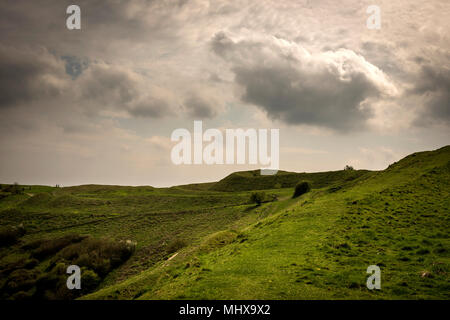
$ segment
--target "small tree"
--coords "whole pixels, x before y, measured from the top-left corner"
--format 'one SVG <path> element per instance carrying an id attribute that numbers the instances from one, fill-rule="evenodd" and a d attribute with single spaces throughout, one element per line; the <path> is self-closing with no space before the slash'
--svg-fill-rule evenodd
<path id="1" fill-rule="evenodd" d="M 309 182 L 305 181 L 301 181 L 303 182 L 299 182 L 295 187 L 294 191 L 293 198 L 295 198 L 310 191 L 311 188 Z"/>
<path id="2" fill-rule="evenodd" d="M 354 168 L 352 166 L 348 165 L 347 164 L 344 168 L 344 170 L 347 170 L 345 171 L 350 170 L 354 170 Z"/>
<path id="3" fill-rule="evenodd" d="M 265 193 L 263 192 L 255 192 L 251 194 L 250 198 L 250 202 L 252 203 L 256 203 L 257 206 L 260 206 L 263 201 L 264 201 L 265 197 Z"/>

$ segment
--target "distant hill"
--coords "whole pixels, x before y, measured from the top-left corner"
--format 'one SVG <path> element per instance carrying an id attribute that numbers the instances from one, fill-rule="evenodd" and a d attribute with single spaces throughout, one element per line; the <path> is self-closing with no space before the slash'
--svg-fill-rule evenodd
<path id="1" fill-rule="evenodd" d="M 236 191 L 258 190 L 286 188 L 294 187 L 299 181 L 309 181 L 314 189 L 332 185 L 339 181 L 341 183 L 353 180 L 371 172 L 367 170 L 348 170 L 332 171 L 312 173 L 301 173 L 282 171 L 278 171 L 276 175 L 261 175 L 259 170 L 252 171 L 245 171 L 233 173 L 211 186 L 210 190 L 231 192 Z"/>

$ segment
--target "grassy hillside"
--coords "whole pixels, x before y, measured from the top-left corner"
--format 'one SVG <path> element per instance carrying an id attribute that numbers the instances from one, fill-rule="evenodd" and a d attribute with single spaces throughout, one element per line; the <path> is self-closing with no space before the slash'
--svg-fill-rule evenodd
<path id="1" fill-rule="evenodd" d="M 188 185 L 170 188 L 99 186 L 60 188 L 30 186 L 16 193 L 4 186 L 0 195 L 0 223 L 4 230 L 22 225 L 27 232 L 13 244 L 0 248 L 0 288 L 4 298 L 34 297 L 33 292 L 39 291 L 39 279 L 56 270 L 55 262 L 62 268 L 70 261 L 65 251 L 79 251 L 84 246 L 69 242 L 66 247 L 27 266 L 40 250 L 29 245 L 42 238 L 58 240 L 70 234 L 89 236 L 88 241 L 101 238 L 109 247 L 121 240 L 137 241 L 137 245 L 132 254 L 120 263 L 109 266 L 84 299 L 393 299 L 450 299 L 450 242 L 449 238 L 450 146 L 435 151 L 415 153 L 381 171 L 343 171 L 316 173 L 298 173 L 280 172 L 275 176 L 261 176 L 255 171 L 235 173 L 216 183 Z M 367 266 L 375 264 L 381 267 L 382 289 L 371 291 L 366 288 Z M 276 195 L 279 200 L 256 206 L 247 202 L 253 189 Z M 312 186 L 312 191 L 295 199 L 291 198 L 293 187 L 300 180 L 308 180 Z M 11 296 L 11 282 L 23 280 L 25 272 L 28 285 L 22 285 L 19 295 Z M 98 272 L 98 266 L 87 263 L 86 267 Z"/>
<path id="2" fill-rule="evenodd" d="M 320 188 L 337 183 L 341 184 L 355 179 L 369 172 L 366 170 L 347 170 L 323 172 L 311 173 L 299 173 L 282 171 L 278 171 L 276 175 L 261 175 L 259 170 L 255 170 L 253 171 L 245 171 L 233 173 L 216 183 L 210 186 L 209 190 L 223 191 L 227 191 L 231 192 L 236 191 L 261 190 L 268 189 L 291 188 L 295 186 L 300 180 L 308 181 L 312 184 L 313 188 Z"/>

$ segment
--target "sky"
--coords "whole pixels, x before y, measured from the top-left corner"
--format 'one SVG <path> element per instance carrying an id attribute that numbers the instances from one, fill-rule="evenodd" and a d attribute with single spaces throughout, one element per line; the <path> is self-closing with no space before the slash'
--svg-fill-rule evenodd
<path id="1" fill-rule="evenodd" d="M 412 152 L 437 149 L 450 143 L 450 1 L 382 0 L 361 1 L 295 0 L 210 1 L 202 0 L 153 1 L 47 0 L 34 1 L 2 0 L 0 7 L 0 183 L 59 185 L 99 184 L 168 186 L 218 180 L 235 171 L 258 169 L 259 165 L 174 165 L 169 157 L 176 142 L 171 141 L 171 133 L 178 128 L 193 130 L 194 120 L 202 120 L 204 128 L 231 129 L 235 128 L 280 129 L 280 169 L 299 172 L 338 170 L 349 164 L 356 169 L 381 170 Z M 81 30 L 67 30 L 67 6 L 77 4 L 81 10 Z M 368 29 L 366 20 L 372 15 L 366 11 L 371 4 L 380 7 L 380 29 Z"/>

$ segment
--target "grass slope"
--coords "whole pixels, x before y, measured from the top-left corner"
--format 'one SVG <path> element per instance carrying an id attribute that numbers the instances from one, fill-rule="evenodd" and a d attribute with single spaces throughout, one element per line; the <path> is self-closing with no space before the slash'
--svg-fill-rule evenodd
<path id="1" fill-rule="evenodd" d="M 412 154 L 384 171 L 368 173 L 343 184 L 341 188 L 331 187 L 318 188 L 298 199 L 287 199 L 263 205 L 257 211 L 270 213 L 268 217 L 239 230 L 224 230 L 206 238 L 198 245 L 182 249 L 177 256 L 123 282 L 86 296 L 87 299 L 283 299 L 450 299 L 450 264 L 449 216 L 450 146 L 435 151 Z M 382 273 L 382 290 L 369 291 L 365 286 L 367 266 L 375 264 L 380 266 Z"/>

